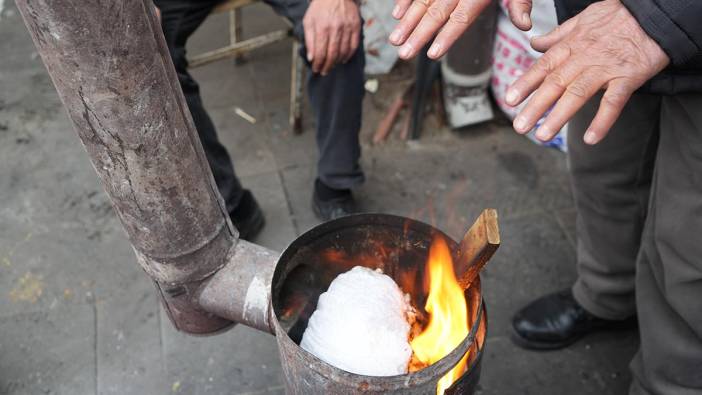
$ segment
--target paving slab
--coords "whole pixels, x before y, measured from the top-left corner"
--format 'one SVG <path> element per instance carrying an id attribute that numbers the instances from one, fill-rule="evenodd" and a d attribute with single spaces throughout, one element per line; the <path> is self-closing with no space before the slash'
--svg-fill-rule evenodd
<path id="1" fill-rule="evenodd" d="M 242 185 L 251 190 L 262 208 L 266 220 L 266 224 L 260 234 L 252 241 L 271 249 L 281 252 L 297 235 L 293 220 L 290 215 L 290 210 L 286 194 L 278 171 L 274 172 L 245 177 L 242 178 Z"/>
<path id="2" fill-rule="evenodd" d="M 256 113 L 256 124 L 252 124 L 235 114 L 234 106 L 214 109 L 209 111 L 211 117 L 216 127 L 219 139 L 228 150 L 233 161 L 236 173 L 240 177 L 246 177 L 264 173 L 277 172 L 277 164 L 275 156 L 266 139 L 266 121 Z"/>
<path id="3" fill-rule="evenodd" d="M 556 211 L 556 218 L 564 231 L 568 237 L 569 242 L 575 249 L 577 244 L 576 229 L 576 211 L 574 207 Z"/>
<path id="4" fill-rule="evenodd" d="M 505 241 L 487 267 L 482 277 L 489 318 L 488 337 L 481 381 L 481 394 L 505 394 L 512 393 L 556 395 L 563 394 L 622 394 L 627 392 L 630 377 L 626 366 L 637 349 L 636 331 L 629 331 L 589 337 L 561 351 L 541 352 L 527 351 L 517 347 L 511 341 L 511 316 L 518 309 L 545 293 L 569 287 L 575 279 L 574 252 L 560 226 L 553 217 L 543 214 L 534 214 L 501 222 L 501 236 Z"/>
<path id="5" fill-rule="evenodd" d="M 316 167 L 307 165 L 309 166 L 292 166 L 282 170 L 281 173 L 290 206 L 291 213 L 290 214 L 298 234 L 300 234 L 321 223 L 321 222 L 314 214 L 311 207 L 311 202 L 313 190 L 313 184 L 316 177 Z"/>
<path id="6" fill-rule="evenodd" d="M 96 357 L 95 350 L 96 334 L 95 329 L 96 323 L 94 306 L 84 305 L 82 306 L 64 306 L 44 311 L 22 313 L 0 317 L 0 393 L 5 394 L 29 395 L 44 394 L 94 394 L 96 389 Z"/>
<path id="7" fill-rule="evenodd" d="M 159 302 L 152 283 L 134 262 L 124 262 L 127 280 L 121 289 L 109 299 L 96 301 L 97 327 L 97 393 L 101 395 L 140 394 L 164 394 L 170 391 L 170 383 L 166 383 L 160 332 Z"/>
<path id="8" fill-rule="evenodd" d="M 298 166 L 315 166 L 319 157 L 316 145 L 316 135 L 315 120 L 310 107 L 305 105 L 302 121 L 302 134 L 295 134 L 291 131 L 289 123 L 289 102 L 287 97 L 269 98 L 262 101 L 262 106 L 266 109 L 267 137 L 268 144 L 275 156 L 278 167 L 282 169 Z"/>
<path id="9" fill-rule="evenodd" d="M 243 326 L 236 326 L 227 332 L 213 336 L 197 337 L 176 332 L 163 311 L 161 315 L 164 356 L 167 378 L 173 393 L 192 394 L 220 394 L 225 395 L 255 392 L 259 393 L 276 393 L 282 389 L 283 379 L 275 338 L 271 335 Z"/>

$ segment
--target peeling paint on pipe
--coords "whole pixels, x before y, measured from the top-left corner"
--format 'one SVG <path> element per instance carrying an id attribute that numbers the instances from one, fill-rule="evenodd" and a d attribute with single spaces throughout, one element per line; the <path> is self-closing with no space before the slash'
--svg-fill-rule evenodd
<path id="1" fill-rule="evenodd" d="M 202 286 L 199 297 L 199 304 L 205 309 L 218 315 L 271 334 L 274 330 L 270 320 L 272 312 L 271 302 L 271 283 L 276 264 L 279 257 L 278 253 L 248 242 L 241 239 L 230 255 L 227 264 Z"/>

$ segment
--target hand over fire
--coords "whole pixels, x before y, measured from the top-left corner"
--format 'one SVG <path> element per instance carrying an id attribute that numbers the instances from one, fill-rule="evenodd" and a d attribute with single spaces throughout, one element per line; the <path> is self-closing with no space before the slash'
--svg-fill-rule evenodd
<path id="1" fill-rule="evenodd" d="M 436 59 L 444 55 L 451 46 L 468 28 L 483 10 L 493 0 L 395 0 L 396 5 L 392 13 L 393 17 L 401 20 L 390 36 L 390 42 L 395 45 L 401 45 L 399 56 L 405 60 L 414 57 L 423 46 L 436 36 L 427 54 L 429 58 Z M 531 29 L 530 13 L 531 9 L 531 0 L 510 0 L 509 7 L 511 20 L 518 27 L 524 30 Z"/>
<path id="2" fill-rule="evenodd" d="M 582 12 L 544 36 L 534 38 L 531 43 L 534 48 L 545 53 L 531 68 L 510 87 L 506 94 L 506 103 L 515 107 L 533 93 L 532 97 L 514 121 L 515 131 L 525 133 L 532 129 L 542 115 L 552 108 L 546 119 L 535 135 L 542 141 L 550 140 L 577 111 L 601 89 L 605 89 L 597 114 L 584 134 L 584 141 L 588 144 L 595 144 L 605 136 L 616 120 L 633 92 L 669 64 L 669 58 L 662 50 L 642 29 L 636 20 L 619 0 L 606 0 L 591 5 Z"/>
<path id="3" fill-rule="evenodd" d="M 326 75 L 336 64 L 348 61 L 354 54 L 359 45 L 361 25 L 359 9 L 354 0 L 312 0 L 303 19 L 303 24 L 307 57 L 311 64 L 313 72 Z"/>

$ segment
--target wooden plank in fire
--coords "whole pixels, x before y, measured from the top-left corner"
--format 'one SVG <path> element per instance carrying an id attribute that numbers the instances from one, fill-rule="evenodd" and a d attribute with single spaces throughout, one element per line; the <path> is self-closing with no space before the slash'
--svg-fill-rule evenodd
<path id="1" fill-rule="evenodd" d="M 479 274 L 482 269 L 496 251 L 500 244 L 500 240 L 497 211 L 494 209 L 485 209 L 474 223 L 469 229 L 461 241 L 459 249 L 459 255 L 455 267 L 460 285 L 466 290 Z"/>

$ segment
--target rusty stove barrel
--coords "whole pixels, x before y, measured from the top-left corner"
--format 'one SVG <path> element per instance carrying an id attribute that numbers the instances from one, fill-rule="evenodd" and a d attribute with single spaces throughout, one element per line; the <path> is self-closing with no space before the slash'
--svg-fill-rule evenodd
<path id="1" fill-rule="evenodd" d="M 429 225 L 407 218 L 384 214 L 359 214 L 330 221 L 311 229 L 292 242 L 279 259 L 272 280 L 272 309 L 270 318 L 275 331 L 285 375 L 287 392 L 300 395 L 319 394 L 435 394 L 437 383 L 467 352 L 469 354 L 467 370 L 444 394 L 473 394 L 478 382 L 487 326 L 487 316 L 482 298 L 480 280 L 476 280 L 465 292 L 469 315 L 469 334 L 451 353 L 428 367 L 412 373 L 388 377 L 374 377 L 350 373 L 326 363 L 298 346 L 309 318 L 316 308 L 318 298 L 336 276 L 358 265 L 379 269 L 394 279 L 404 292 L 411 294 L 415 306 L 423 306 L 427 296 L 424 286 L 425 267 L 431 242 L 435 235 L 439 235 L 447 241 L 456 263 L 458 252 L 458 244 L 441 231 Z M 373 333 L 359 334 L 359 336 L 373 336 Z"/>

